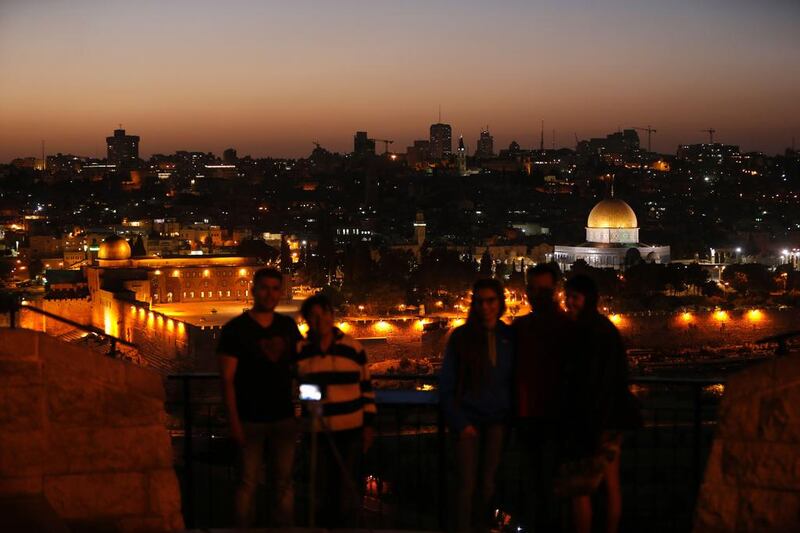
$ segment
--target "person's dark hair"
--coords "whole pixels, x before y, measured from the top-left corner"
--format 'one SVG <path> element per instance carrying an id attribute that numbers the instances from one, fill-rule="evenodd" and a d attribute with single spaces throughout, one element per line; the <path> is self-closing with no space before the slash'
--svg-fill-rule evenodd
<path id="1" fill-rule="evenodd" d="M 280 271 L 274 268 L 270 267 L 264 267 L 256 270 L 253 276 L 253 285 L 257 284 L 263 279 L 271 278 L 272 279 L 276 279 L 279 283 L 283 283 L 283 276 Z"/>
<path id="2" fill-rule="evenodd" d="M 330 300 L 324 294 L 316 294 L 309 297 L 302 303 L 300 311 L 303 318 L 308 321 L 313 308 L 317 306 L 321 307 L 324 311 L 333 312 L 333 306 Z"/>
<path id="3" fill-rule="evenodd" d="M 453 341 L 458 356 L 457 375 L 457 396 L 461 397 L 467 391 L 476 393 L 484 386 L 490 371 L 490 364 L 488 349 L 488 332 L 478 317 L 477 306 L 477 297 L 479 290 L 490 289 L 495 293 L 499 302 L 499 318 L 503 315 L 506 309 L 504 287 L 499 280 L 488 278 L 476 281 L 472 289 L 472 298 L 469 314 L 466 323 L 457 333 Z"/>
<path id="4" fill-rule="evenodd" d="M 529 278 L 540 275 L 550 275 L 555 285 L 559 282 L 560 275 L 559 274 L 554 266 L 548 263 L 540 263 L 528 268 L 527 273 L 527 279 L 531 279 Z"/>
<path id="5" fill-rule="evenodd" d="M 591 277 L 581 274 L 579 274 L 572 277 L 565 283 L 565 291 L 573 291 L 584 295 L 584 312 L 596 312 L 598 307 L 599 297 L 599 291 L 597 285 Z"/>
<path id="6" fill-rule="evenodd" d="M 469 323 L 479 323 L 477 316 L 477 303 L 476 299 L 479 291 L 486 289 L 492 290 L 497 296 L 500 306 L 498 318 L 502 317 L 506 310 L 505 294 L 503 285 L 499 280 L 491 278 L 484 278 L 476 281 L 473 285 L 471 296 L 471 300 L 470 309 L 467 321 Z"/>

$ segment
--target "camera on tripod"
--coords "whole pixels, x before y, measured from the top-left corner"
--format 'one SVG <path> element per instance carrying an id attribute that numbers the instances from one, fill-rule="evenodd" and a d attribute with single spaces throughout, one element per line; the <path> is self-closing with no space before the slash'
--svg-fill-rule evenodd
<path id="1" fill-rule="evenodd" d="M 323 392 L 322 388 L 318 384 L 306 383 L 301 383 L 299 386 L 299 400 L 303 402 L 320 402 L 323 398 Z"/>

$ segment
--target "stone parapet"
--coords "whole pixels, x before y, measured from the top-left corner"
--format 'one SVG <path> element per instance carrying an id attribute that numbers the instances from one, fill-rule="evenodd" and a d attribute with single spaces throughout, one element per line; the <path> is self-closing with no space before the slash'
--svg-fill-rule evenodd
<path id="1" fill-rule="evenodd" d="M 179 486 L 174 470 L 171 444 L 165 424 L 163 379 L 156 373 L 123 361 L 112 359 L 34 331 L 21 329 L 0 329 L 0 498 L 41 495 L 72 531 L 152 532 L 181 530 L 183 526 Z"/>
<path id="2" fill-rule="evenodd" d="M 775 532 L 800 531 L 800 354 L 793 354 L 786 357 L 770 360 L 743 371 L 730 378 L 720 407 L 718 428 L 711 451 L 697 504 L 694 530 L 698 533 L 729 532 Z"/>

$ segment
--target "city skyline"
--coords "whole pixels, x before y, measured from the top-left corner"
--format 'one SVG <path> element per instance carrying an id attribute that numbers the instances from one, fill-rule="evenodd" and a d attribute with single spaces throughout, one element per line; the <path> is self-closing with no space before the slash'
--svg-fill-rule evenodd
<path id="1" fill-rule="evenodd" d="M 711 1 L 700 7 L 684 2 L 642 4 L 618 0 L 597 7 L 574 1 L 553 5 L 513 2 L 491 6 L 460 2 L 376 4 L 301 2 L 286 6 L 273 3 L 235 2 L 221 6 L 207 1 L 166 5 L 83 2 L 4 3 L 0 10 L 0 68 L 16 75 L 0 79 L 0 161 L 40 154 L 43 139 L 48 151 L 104 157 L 103 138 L 119 124 L 142 139 L 141 155 L 188 150 L 219 152 L 233 145 L 241 155 L 288 157 L 308 156 L 314 139 L 332 151 L 349 152 L 355 130 L 394 140 L 393 150 L 401 152 L 416 139 L 427 139 L 429 126 L 438 121 L 438 108 L 455 137 L 463 135 L 471 153 L 482 128 L 488 124 L 498 150 L 515 140 L 525 147 L 539 147 L 540 121 L 545 123 L 545 147 L 551 147 L 554 128 L 556 147 L 575 147 L 575 137 L 586 139 L 631 126 L 654 126 L 653 150 L 673 154 L 679 144 L 707 141 L 706 128 L 716 128 L 715 141 L 740 145 L 743 151 L 783 152 L 800 130 L 800 74 L 794 61 L 800 46 L 792 26 L 800 14 L 798 3 L 778 0 L 757 6 L 741 2 Z"/>

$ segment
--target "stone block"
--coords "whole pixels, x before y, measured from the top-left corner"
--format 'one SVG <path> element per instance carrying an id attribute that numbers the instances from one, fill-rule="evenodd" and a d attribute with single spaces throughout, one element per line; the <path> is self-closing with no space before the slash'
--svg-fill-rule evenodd
<path id="1" fill-rule="evenodd" d="M 800 359 L 796 353 L 786 356 L 776 358 L 774 362 L 774 373 L 778 382 L 782 385 L 800 384 Z"/>
<path id="2" fill-rule="evenodd" d="M 712 445 L 706 465 L 703 483 L 711 485 L 720 485 L 724 483 L 724 480 L 722 468 L 722 461 L 723 441 L 719 439 L 715 439 Z"/>
<path id="3" fill-rule="evenodd" d="M 55 338 L 47 336 L 41 336 L 39 348 L 39 352 L 44 364 L 44 377 L 49 382 L 54 382 L 65 376 L 78 376 L 86 382 L 125 385 L 125 364 L 118 360 L 101 355 L 76 345 L 70 344 Z"/>
<path id="4" fill-rule="evenodd" d="M 800 531 L 800 493 L 760 489 L 740 489 L 739 494 L 739 511 L 736 528 L 736 532 L 771 533 L 784 533 L 792 531 Z"/>
<path id="5" fill-rule="evenodd" d="M 41 494 L 31 495 L 27 494 L 9 498 L 0 498 L 0 531 L 11 532 L 35 532 L 58 533 L 70 533 L 69 529 L 62 519 L 58 516 L 46 500 Z"/>
<path id="6" fill-rule="evenodd" d="M 146 475 L 142 473 L 119 473 L 104 473 L 46 476 L 43 483 L 44 495 L 59 515 L 68 519 L 74 519 L 129 515 L 143 515 L 147 508 L 147 484 Z"/>
<path id="7" fill-rule="evenodd" d="M 36 476 L 14 477 L 10 477 L 0 476 L 0 498 L 17 495 L 25 495 L 40 494 L 42 491 L 42 475 L 34 475 Z"/>
<path id="8" fill-rule="evenodd" d="M 38 385 L 42 383 L 41 368 L 41 362 L 37 359 L 28 358 L 20 359 L 15 359 L 10 358 L 0 358 L 0 388 L 9 387 L 25 387 Z"/>
<path id="9" fill-rule="evenodd" d="M 751 439 L 756 437 L 758 432 L 759 414 L 759 409 L 758 396 L 745 396 L 732 399 L 734 398 L 723 400 L 720 404 L 718 410 L 718 425 L 717 434 L 722 438 L 747 439 Z"/>
<path id="10" fill-rule="evenodd" d="M 162 533 L 174 531 L 182 531 L 184 528 L 182 517 L 178 514 L 173 513 L 168 515 L 158 516 L 126 517 L 121 518 L 117 523 L 117 527 L 116 531 L 120 533 Z"/>
<path id="11" fill-rule="evenodd" d="M 750 367 L 728 378 L 726 383 L 725 394 L 721 403 L 726 403 L 730 401 L 736 401 L 741 398 L 768 391 L 775 386 L 775 361 L 771 359 Z"/>
<path id="12" fill-rule="evenodd" d="M 116 390 L 105 390 L 104 394 L 103 407 L 106 427 L 126 427 L 130 426 L 165 425 L 166 419 L 163 402 L 151 396 L 140 395 Z"/>
<path id="13" fill-rule="evenodd" d="M 759 403 L 758 424 L 758 435 L 762 440 L 800 443 L 800 384 L 794 384 L 789 386 L 776 389 L 761 398 Z"/>
<path id="14" fill-rule="evenodd" d="M 0 359 L 6 359 L 8 358 L 17 360 L 38 358 L 39 350 L 38 351 L 39 343 L 40 333 L 24 329 L 18 329 L 2 328 L 0 331 Z"/>
<path id="15" fill-rule="evenodd" d="M 722 473 L 724 481 L 729 484 L 737 484 L 741 487 L 754 487 L 800 491 L 800 449 L 797 445 L 782 443 L 754 442 L 735 442 L 727 441 L 723 443 L 722 462 Z"/>
<path id="16" fill-rule="evenodd" d="M 56 474 L 74 474 L 81 473 L 142 471 L 172 467 L 173 461 L 172 451 L 167 431 L 161 426 L 124 428 L 66 428 L 48 435 L 48 441 L 50 452 L 46 472 Z"/>
<path id="17" fill-rule="evenodd" d="M 44 431 L 8 432 L 0 432 L 0 478 L 14 477 L 42 476 L 42 460 L 45 454 L 44 439 Z"/>
<path id="18" fill-rule="evenodd" d="M 162 377 L 155 371 L 131 364 L 125 364 L 125 375 L 127 388 L 130 392 L 147 396 L 161 400 L 163 402 L 165 399 L 165 391 Z"/>
<path id="19" fill-rule="evenodd" d="M 696 508 L 694 528 L 695 533 L 731 532 L 735 530 L 738 503 L 737 488 L 710 483 L 704 483 L 701 488 Z"/>
<path id="20" fill-rule="evenodd" d="M 53 426 L 66 427 L 95 427 L 104 425 L 105 421 L 104 399 L 105 388 L 95 382 L 74 378 L 72 373 L 66 373 L 59 379 L 49 379 L 46 386 L 47 406 L 48 419 Z"/>
<path id="21" fill-rule="evenodd" d="M 0 387 L 0 430 L 4 432 L 27 432 L 42 429 L 44 421 L 44 396 L 43 387 L 35 385 L 24 387 Z"/>
<path id="22" fill-rule="evenodd" d="M 148 474 L 148 487 L 150 512 L 154 514 L 165 515 L 172 513 L 180 512 L 181 508 L 181 498 L 180 489 L 175 471 L 171 468 L 152 471 Z"/>

